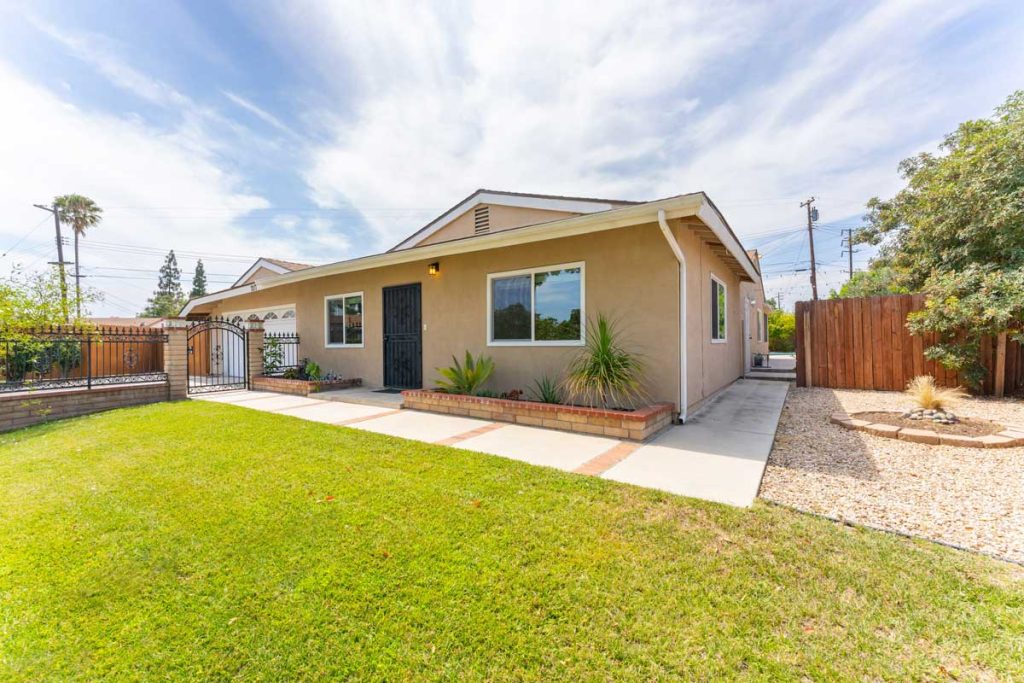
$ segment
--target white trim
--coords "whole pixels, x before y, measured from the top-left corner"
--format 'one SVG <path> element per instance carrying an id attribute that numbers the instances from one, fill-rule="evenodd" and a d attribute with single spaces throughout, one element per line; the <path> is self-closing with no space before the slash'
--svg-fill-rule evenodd
<path id="1" fill-rule="evenodd" d="M 256 283 L 252 283 L 239 287 L 212 293 L 188 301 L 179 314 L 180 318 L 186 316 L 195 306 L 207 303 L 211 303 L 225 299 L 256 292 L 257 290 Z"/>
<path id="2" fill-rule="evenodd" d="M 324 316 L 323 323 L 325 348 L 364 348 L 366 331 L 365 324 L 362 326 L 361 342 L 357 344 L 341 343 L 331 343 L 329 337 L 329 313 L 328 309 L 329 301 L 337 299 L 342 299 L 344 308 L 344 298 L 358 296 L 361 298 L 361 304 L 363 321 L 365 323 L 365 297 L 363 291 L 356 291 L 340 294 L 328 295 L 324 297 L 324 304 L 323 308 Z M 346 334 L 346 329 L 343 318 L 343 339 Z"/>
<path id="3" fill-rule="evenodd" d="M 271 305 L 249 309 L 227 311 L 222 314 L 222 317 L 226 317 L 236 315 L 242 315 L 243 319 L 247 319 L 248 315 L 255 313 L 264 312 L 277 311 L 283 309 L 289 309 L 294 310 L 297 306 L 293 303 L 285 303 L 287 304 Z"/>
<path id="4" fill-rule="evenodd" d="M 715 337 L 718 325 L 718 320 L 712 320 L 711 338 L 710 341 L 714 344 L 723 344 L 728 342 L 728 288 L 725 282 L 711 272 L 710 277 L 712 281 L 717 282 L 724 292 L 725 307 L 724 311 L 720 311 L 724 319 L 724 335 L 721 339 Z M 714 288 L 711 288 L 712 301 L 715 301 Z"/>
<path id="5" fill-rule="evenodd" d="M 509 347 L 516 346 L 539 347 L 576 347 L 584 345 L 586 337 L 586 270 L 584 261 L 541 266 L 515 270 L 490 273 L 486 276 L 486 321 L 487 347 Z M 580 340 L 535 340 L 535 287 L 532 274 L 575 268 L 580 268 Z M 521 275 L 531 275 L 530 294 L 531 301 L 530 320 L 530 340 L 493 340 L 492 295 L 492 281 Z"/>
<path id="6" fill-rule="evenodd" d="M 486 192 L 477 192 L 390 250 L 397 251 L 410 248 L 425 240 L 466 212 L 479 204 L 486 204 L 587 214 L 613 209 L 618 205 L 606 202 L 510 195 Z"/>
<path id="7" fill-rule="evenodd" d="M 226 290 L 189 301 L 179 315 L 185 316 L 196 306 L 247 293 L 323 277 L 418 261 L 429 262 L 445 256 L 483 251 L 508 246 L 536 242 L 621 228 L 652 222 L 651 211 L 665 210 L 666 220 L 694 216 L 700 217 L 729 249 L 753 282 L 760 282 L 760 278 L 749 257 L 731 234 L 729 229 L 703 193 L 692 193 L 638 205 L 632 205 L 594 214 L 584 215 L 437 244 L 356 258 L 309 268 L 263 279 L 240 288 Z"/>
<path id="8" fill-rule="evenodd" d="M 267 269 L 279 274 L 285 274 L 293 271 L 290 270 L 263 258 L 260 258 L 236 280 L 232 287 L 237 287 L 261 268 Z"/>

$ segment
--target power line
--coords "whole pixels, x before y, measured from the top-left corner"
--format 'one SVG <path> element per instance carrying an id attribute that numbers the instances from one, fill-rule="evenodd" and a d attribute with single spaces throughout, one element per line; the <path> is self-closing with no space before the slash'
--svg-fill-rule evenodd
<path id="1" fill-rule="evenodd" d="M 0 259 L 6 257 L 9 253 L 15 249 L 28 237 L 32 234 L 40 227 L 50 219 L 48 218 L 44 218 L 34 226 L 11 246 L 0 255 Z"/>

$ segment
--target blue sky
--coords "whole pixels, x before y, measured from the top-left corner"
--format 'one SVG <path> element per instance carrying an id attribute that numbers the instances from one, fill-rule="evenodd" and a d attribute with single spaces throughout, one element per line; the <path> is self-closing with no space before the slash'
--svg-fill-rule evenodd
<path id="1" fill-rule="evenodd" d="M 700 189 L 707 191 L 748 246 L 764 249 L 769 293 L 780 292 L 787 303 L 809 295 L 801 199 L 816 195 L 822 220 L 816 239 L 823 291 L 845 278 L 840 230 L 856 225 L 867 198 L 898 190 L 897 161 L 935 146 L 961 120 L 985 116 L 1013 90 L 1024 86 L 1024 6 L 1016 2 L 615 3 L 113 2 L 0 3 L 0 209 L 0 272 L 38 269 L 54 258 L 51 223 L 33 204 L 70 191 L 87 194 L 105 208 L 105 221 L 83 242 L 82 265 L 88 284 L 107 294 L 94 313 L 130 316 L 152 291 L 163 252 L 174 247 L 187 274 L 202 257 L 214 288 L 225 286 L 260 254 L 320 264 L 388 248 L 477 187 L 645 200 Z M 871 254 L 861 250 L 855 261 L 861 267 Z"/>

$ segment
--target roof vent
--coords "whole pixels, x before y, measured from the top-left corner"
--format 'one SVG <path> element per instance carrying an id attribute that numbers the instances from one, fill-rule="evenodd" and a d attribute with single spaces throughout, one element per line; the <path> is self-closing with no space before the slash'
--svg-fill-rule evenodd
<path id="1" fill-rule="evenodd" d="M 474 214 L 474 234 L 477 235 L 489 233 L 489 206 L 483 205 L 476 207 Z"/>

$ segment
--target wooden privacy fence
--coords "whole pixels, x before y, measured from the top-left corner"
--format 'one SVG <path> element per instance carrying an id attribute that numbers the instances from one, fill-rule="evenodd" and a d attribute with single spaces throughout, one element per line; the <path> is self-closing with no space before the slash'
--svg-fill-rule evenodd
<path id="1" fill-rule="evenodd" d="M 886 390 L 903 390 L 911 379 L 919 375 L 932 375 L 940 386 L 968 386 L 962 375 L 924 357 L 924 350 L 936 342 L 936 334 L 911 335 L 906 326 L 907 314 L 924 307 L 924 295 L 893 295 L 887 296 L 797 302 L 796 309 L 797 386 Z M 978 392 L 1000 396 L 1006 393 L 1018 393 L 1024 389 L 1024 347 L 1003 335 L 983 338 L 980 359 L 988 371 Z"/>

